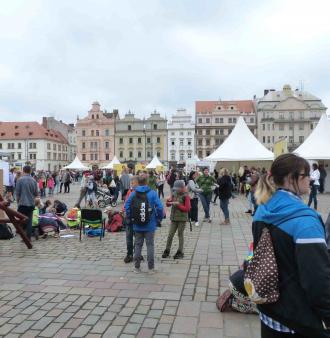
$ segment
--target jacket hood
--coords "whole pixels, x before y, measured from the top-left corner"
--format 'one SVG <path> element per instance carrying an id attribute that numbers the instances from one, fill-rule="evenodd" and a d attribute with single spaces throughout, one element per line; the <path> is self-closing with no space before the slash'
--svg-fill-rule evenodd
<path id="1" fill-rule="evenodd" d="M 146 192 L 150 191 L 150 187 L 148 186 L 137 186 L 135 190 L 135 191 L 140 192 Z"/>
<path id="2" fill-rule="evenodd" d="M 275 193 L 267 203 L 262 205 L 258 206 L 257 210 L 253 219 L 254 222 L 261 221 L 265 223 L 274 225 L 278 225 L 290 219 L 309 216 L 319 219 L 319 214 L 315 211 L 309 207 L 296 195 L 291 192 L 284 190 L 279 190 L 275 192 Z"/>

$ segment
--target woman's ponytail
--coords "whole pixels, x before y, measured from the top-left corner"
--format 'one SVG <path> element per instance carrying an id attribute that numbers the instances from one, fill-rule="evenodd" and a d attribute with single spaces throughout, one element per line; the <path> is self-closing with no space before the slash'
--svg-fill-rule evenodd
<path id="1" fill-rule="evenodd" d="M 258 205 L 267 203 L 267 202 L 271 197 L 275 191 L 275 186 L 273 182 L 272 181 L 270 174 L 264 174 L 259 178 L 255 193 L 255 195 L 256 201 Z"/>

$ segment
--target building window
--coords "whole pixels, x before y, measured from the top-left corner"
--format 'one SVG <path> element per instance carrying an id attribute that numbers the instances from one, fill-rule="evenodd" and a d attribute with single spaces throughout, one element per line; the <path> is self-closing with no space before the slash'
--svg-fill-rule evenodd
<path id="1" fill-rule="evenodd" d="M 120 155 L 119 153 L 120 158 L 123 158 L 123 151 L 120 151 Z"/>
<path id="2" fill-rule="evenodd" d="M 94 130 L 91 130 L 91 136 L 94 137 Z"/>
<path id="3" fill-rule="evenodd" d="M 98 154 L 94 154 L 94 160 L 97 161 L 98 159 Z"/>
<path id="4" fill-rule="evenodd" d="M 220 135 L 224 135 L 224 130 L 222 129 L 220 129 Z"/>
<path id="5" fill-rule="evenodd" d="M 200 129 L 198 129 L 198 135 L 202 135 L 202 130 Z"/>
<path id="6" fill-rule="evenodd" d="M 271 137 L 269 136 L 267 136 L 267 143 L 271 143 Z"/>
<path id="7" fill-rule="evenodd" d="M 303 143 L 304 141 L 304 136 L 299 136 L 299 143 Z"/>
<path id="8" fill-rule="evenodd" d="M 138 144 L 141 144 L 142 142 L 141 137 L 139 137 L 138 140 Z"/>
<path id="9" fill-rule="evenodd" d="M 85 142 L 82 142 L 82 149 L 85 149 L 86 145 L 85 147 Z"/>
<path id="10" fill-rule="evenodd" d="M 203 140 L 201 139 L 198 140 L 198 145 L 201 146 L 203 145 Z"/>
<path id="11" fill-rule="evenodd" d="M 51 160 L 51 152 L 47 152 L 47 160 Z"/>
<path id="12" fill-rule="evenodd" d="M 283 120 L 284 118 L 284 113 L 280 112 L 279 115 L 279 119 Z"/>
<path id="13" fill-rule="evenodd" d="M 82 135 L 83 137 L 86 136 L 86 131 L 84 130 L 82 130 Z"/>
<path id="14" fill-rule="evenodd" d="M 188 146 L 191 146 L 192 140 L 193 139 L 188 139 L 187 142 Z"/>
<path id="15" fill-rule="evenodd" d="M 58 151 L 61 151 L 61 145 L 58 145 Z M 64 146 L 63 147 L 64 149 Z"/>
<path id="16" fill-rule="evenodd" d="M 294 128 L 293 124 L 291 122 L 289 125 L 289 130 L 293 130 Z"/>
<path id="17" fill-rule="evenodd" d="M 82 160 L 85 161 L 86 161 L 86 154 L 82 154 Z"/>
<path id="18" fill-rule="evenodd" d="M 300 114 L 299 115 L 300 119 L 304 119 L 304 112 L 302 111 L 298 113 Z"/>
<path id="19" fill-rule="evenodd" d="M 183 146 L 184 140 L 182 139 L 180 139 L 180 146 Z"/>
<path id="20" fill-rule="evenodd" d="M 94 119 L 94 114 L 92 114 L 92 119 Z"/>
<path id="21" fill-rule="evenodd" d="M 199 150 L 201 151 L 198 151 L 198 156 L 200 159 L 203 158 L 203 151 Z"/>
<path id="22" fill-rule="evenodd" d="M 142 151 L 138 151 L 138 158 L 141 158 L 142 157 L 141 152 Z"/>
<path id="23" fill-rule="evenodd" d="M 280 131 L 284 131 L 284 124 L 280 123 L 282 124 L 279 124 L 279 129 Z"/>
<path id="24" fill-rule="evenodd" d="M 171 152 L 171 160 L 174 161 L 175 159 L 175 152 Z"/>
<path id="25" fill-rule="evenodd" d="M 90 154 L 90 159 L 92 162 L 94 158 L 94 154 Z"/>
<path id="26" fill-rule="evenodd" d="M 29 156 L 30 160 L 36 160 L 36 153 L 30 153 Z"/>
<path id="27" fill-rule="evenodd" d="M 132 144 L 133 144 L 133 138 L 129 138 L 129 143 Z"/>
<path id="28" fill-rule="evenodd" d="M 304 130 L 304 123 L 299 123 L 299 130 Z"/>
<path id="29" fill-rule="evenodd" d="M 175 140 L 173 139 L 171 139 L 171 145 L 175 146 L 173 145 L 175 145 Z"/>
<path id="30" fill-rule="evenodd" d="M 265 124 L 262 124 L 262 130 L 265 131 Z"/>
<path id="31" fill-rule="evenodd" d="M 191 132 L 189 130 L 187 133 L 188 136 L 191 136 Z"/>
<path id="32" fill-rule="evenodd" d="M 51 144 L 49 143 L 47 143 L 47 150 L 51 150 Z"/>
<path id="33" fill-rule="evenodd" d="M 198 123 L 202 123 L 202 118 L 199 118 L 198 121 Z"/>
<path id="34" fill-rule="evenodd" d="M 133 152 L 131 151 L 129 151 L 129 158 L 132 158 L 133 156 Z"/>
<path id="35" fill-rule="evenodd" d="M 216 129 L 215 131 L 215 135 L 219 135 L 219 129 Z"/>
<path id="36" fill-rule="evenodd" d="M 250 119 L 250 123 L 254 123 L 254 118 L 252 116 Z"/>
<path id="37" fill-rule="evenodd" d="M 219 118 L 215 118 L 215 123 L 219 123 Z"/>
<path id="38" fill-rule="evenodd" d="M 216 138 L 215 140 L 215 144 L 218 145 L 220 144 L 220 139 Z"/>
<path id="39" fill-rule="evenodd" d="M 210 135 L 210 130 L 208 128 L 206 131 L 206 135 Z"/>
<path id="40" fill-rule="evenodd" d="M 235 118 L 233 118 L 233 123 L 236 123 L 237 121 L 237 119 Z"/>
<path id="41" fill-rule="evenodd" d="M 160 141 L 160 137 L 157 137 L 157 142 L 159 145 Z"/>
<path id="42" fill-rule="evenodd" d="M 210 151 L 206 151 L 206 156 L 209 156 L 210 155 Z"/>
<path id="43" fill-rule="evenodd" d="M 263 143 L 266 143 L 266 139 L 264 135 L 263 138 Z"/>
<path id="44" fill-rule="evenodd" d="M 21 153 L 17 153 L 18 157 L 18 161 L 19 160 L 23 159 L 21 157 Z"/>
<path id="45" fill-rule="evenodd" d="M 289 119 L 292 120 L 294 119 L 294 112 L 289 112 Z"/>
<path id="46" fill-rule="evenodd" d="M 105 148 L 108 149 L 109 147 L 109 142 L 107 140 L 105 143 Z"/>
<path id="47" fill-rule="evenodd" d="M 183 136 L 185 134 L 182 132 L 180 132 L 180 136 Z"/>
<path id="48" fill-rule="evenodd" d="M 220 123 L 223 123 L 224 122 L 223 118 L 221 118 L 219 119 Z"/>
<path id="49" fill-rule="evenodd" d="M 99 130 L 96 130 L 96 136 L 99 136 Z"/>
<path id="50" fill-rule="evenodd" d="M 160 156 L 161 156 L 159 151 L 157 151 L 157 157 L 160 158 Z"/>
<path id="51" fill-rule="evenodd" d="M 180 161 L 183 161 L 184 159 L 184 153 L 180 152 Z"/>
<path id="52" fill-rule="evenodd" d="M 154 124 L 153 127 L 154 130 L 157 130 L 157 124 Z"/>
<path id="53" fill-rule="evenodd" d="M 56 144 L 53 144 L 53 150 L 56 151 Z"/>
<path id="54" fill-rule="evenodd" d="M 123 138 L 120 138 L 119 141 L 120 144 L 123 144 Z"/>
<path id="55" fill-rule="evenodd" d="M 313 124 L 310 124 L 310 129 L 313 130 Z"/>
<path id="56" fill-rule="evenodd" d="M 128 130 L 131 131 L 132 130 L 131 125 L 128 125 Z"/>
<path id="57" fill-rule="evenodd" d="M 151 154 L 149 150 L 147 153 L 147 157 L 150 158 L 151 158 Z"/>
<path id="58" fill-rule="evenodd" d="M 206 118 L 206 123 L 210 123 L 210 118 Z"/>
<path id="59" fill-rule="evenodd" d="M 176 134 L 173 132 L 171 132 L 171 136 L 174 136 Z"/>
<path id="60" fill-rule="evenodd" d="M 147 143 L 150 144 L 151 142 L 151 141 L 150 137 L 147 137 Z"/>
<path id="61" fill-rule="evenodd" d="M 294 139 L 293 136 L 289 136 L 289 142 L 290 144 L 294 143 Z"/>
<path id="62" fill-rule="evenodd" d="M 29 149 L 36 149 L 36 143 L 29 143 Z"/>
<path id="63" fill-rule="evenodd" d="M 0 143 L 0 149 L 2 149 L 2 143 Z"/>
<path id="64" fill-rule="evenodd" d="M 105 155 L 105 159 L 108 160 L 109 160 L 109 154 L 107 152 Z"/>
<path id="65" fill-rule="evenodd" d="M 107 128 L 105 131 L 105 136 L 109 136 L 109 130 Z"/>
<path id="66" fill-rule="evenodd" d="M 192 157 L 192 153 L 190 152 L 188 152 L 187 155 L 190 160 Z"/>

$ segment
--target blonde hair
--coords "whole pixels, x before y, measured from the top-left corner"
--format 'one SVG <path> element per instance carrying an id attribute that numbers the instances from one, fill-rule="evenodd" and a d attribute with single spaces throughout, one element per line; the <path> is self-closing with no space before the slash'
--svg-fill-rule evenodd
<path id="1" fill-rule="evenodd" d="M 223 167 L 220 171 L 220 175 L 223 176 L 224 175 L 228 175 L 229 171 L 228 173 L 228 169 L 224 168 Z"/>
<path id="2" fill-rule="evenodd" d="M 269 174 L 264 174 L 259 178 L 256 189 L 255 194 L 256 201 L 258 205 L 267 203 L 267 202 L 271 197 L 275 191 L 277 189 L 276 188 Z"/>

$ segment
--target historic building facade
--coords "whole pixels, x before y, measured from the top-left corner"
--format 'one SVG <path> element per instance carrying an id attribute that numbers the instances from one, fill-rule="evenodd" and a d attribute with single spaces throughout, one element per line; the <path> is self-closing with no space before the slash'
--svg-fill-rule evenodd
<path id="1" fill-rule="evenodd" d="M 55 171 L 60 169 L 68 163 L 68 154 L 69 146 L 66 138 L 59 132 L 55 130 L 45 128 L 37 122 L 0 122 L 0 154 L 2 158 L 7 160 L 11 165 L 21 167 L 28 163 L 29 163 L 37 170 L 44 170 Z"/>
<path id="2" fill-rule="evenodd" d="M 76 155 L 76 149 L 77 145 L 76 140 L 76 131 L 74 125 L 75 124 L 67 124 L 65 123 L 61 120 L 57 120 L 53 117 L 43 117 L 42 120 L 42 125 L 47 129 L 51 129 L 59 131 L 67 140 L 68 142 L 68 162 L 72 162 L 74 159 Z"/>
<path id="3" fill-rule="evenodd" d="M 167 120 L 159 115 L 155 110 L 148 118 L 144 119 L 136 118 L 133 113 L 129 112 L 122 119 L 118 119 L 116 123 L 115 144 L 115 153 L 119 160 L 125 162 L 133 162 L 150 161 L 155 154 L 162 161 L 167 161 Z"/>
<path id="4" fill-rule="evenodd" d="M 261 143 L 269 149 L 273 151 L 275 142 L 286 138 L 288 143 L 288 150 L 292 151 L 302 144 L 317 124 L 321 116 L 327 109 L 319 98 L 307 92 L 299 90 L 293 91 L 289 85 L 284 85 L 283 90 L 278 91 L 272 90 L 265 90 L 262 98 L 257 100 L 257 112 L 258 138 Z"/>
<path id="5" fill-rule="evenodd" d="M 196 113 L 195 118 L 196 130 L 195 143 L 197 156 L 201 159 L 209 155 L 222 144 L 225 139 L 230 133 L 234 127 L 239 117 L 242 116 L 250 129 L 256 135 L 256 122 L 255 105 L 252 100 L 238 100 L 236 101 L 195 101 L 195 107 Z"/>
<path id="6" fill-rule="evenodd" d="M 191 158 L 194 156 L 195 142 L 195 125 L 194 118 L 191 114 L 187 113 L 186 109 L 178 109 L 176 113 L 172 117 L 171 121 L 169 121 L 167 125 L 168 131 L 168 162 L 174 162 L 183 161 Z"/>

